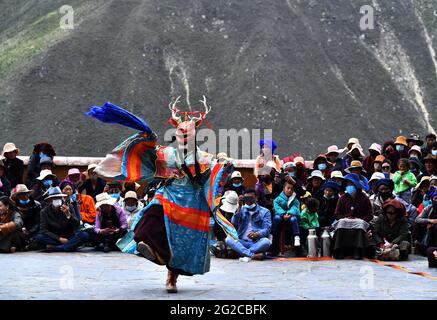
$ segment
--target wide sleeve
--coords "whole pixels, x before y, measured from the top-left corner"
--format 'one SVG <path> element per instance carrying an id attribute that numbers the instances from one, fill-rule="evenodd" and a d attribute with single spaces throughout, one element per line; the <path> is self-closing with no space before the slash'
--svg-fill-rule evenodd
<path id="1" fill-rule="evenodd" d="M 111 153 L 107 154 L 105 158 L 94 171 L 99 175 L 103 177 L 113 179 L 119 181 L 129 181 L 133 182 L 140 181 L 146 181 L 149 183 L 153 181 L 155 172 L 156 149 L 157 143 L 157 137 L 155 133 L 138 133 L 128 138 L 115 148 Z"/>
<path id="2" fill-rule="evenodd" d="M 211 168 L 208 176 L 203 185 L 204 194 L 209 207 L 212 213 L 215 220 L 227 235 L 236 240 L 238 239 L 238 234 L 234 227 L 220 212 L 217 208 L 219 202 L 220 190 L 223 190 L 223 187 L 233 170 L 233 166 L 231 161 L 226 161 L 222 163 L 217 162 L 213 161 L 210 167 Z"/>

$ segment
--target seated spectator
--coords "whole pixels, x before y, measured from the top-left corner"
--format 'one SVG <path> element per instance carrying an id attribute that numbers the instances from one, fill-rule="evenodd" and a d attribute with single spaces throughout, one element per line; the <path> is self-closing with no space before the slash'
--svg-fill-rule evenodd
<path id="1" fill-rule="evenodd" d="M 66 180 L 68 180 L 72 182 L 76 188 L 79 186 L 84 179 L 84 177 L 80 170 L 76 168 L 72 168 L 68 170 L 68 173 L 65 179 Z"/>
<path id="2" fill-rule="evenodd" d="M 408 164 L 410 172 L 414 174 L 416 178 L 417 181 L 419 181 L 424 174 L 423 173 L 424 169 L 422 164 L 420 160 L 414 157 L 412 157 L 408 159 Z"/>
<path id="3" fill-rule="evenodd" d="M 412 196 L 411 204 L 418 208 L 422 205 L 426 195 L 428 193 L 430 186 L 430 177 L 428 176 L 423 176 L 417 186 L 414 188 Z"/>
<path id="4" fill-rule="evenodd" d="M 370 178 L 374 172 L 374 163 L 377 157 L 381 155 L 382 151 L 382 146 L 376 143 L 373 143 L 369 148 L 369 155 L 364 158 L 363 163 L 363 168 L 367 175 L 368 176 L 365 177 Z"/>
<path id="5" fill-rule="evenodd" d="M 234 213 L 240 210 L 244 203 L 243 198 L 245 197 L 242 195 L 238 196 L 235 191 L 229 190 L 224 193 L 225 194 L 221 197 L 216 214 L 221 214 L 226 220 L 231 221 Z M 213 255 L 219 258 L 224 258 L 228 257 L 228 252 L 226 244 L 226 235 L 221 226 L 215 221 L 213 229 L 214 234 L 217 240 L 216 245 L 210 246 L 210 250 Z"/>
<path id="6" fill-rule="evenodd" d="M 425 157 L 423 158 L 424 166 L 425 166 L 425 170 L 424 174 L 428 176 L 437 175 L 437 156 L 435 156 L 430 153 Z"/>
<path id="7" fill-rule="evenodd" d="M 131 230 L 134 222 L 140 211 L 144 208 L 144 204 L 143 203 L 138 201 L 138 197 L 136 192 L 134 191 L 128 191 L 125 195 L 122 205 L 122 208 L 125 212 L 128 225 L 128 229 Z"/>
<path id="8" fill-rule="evenodd" d="M 0 253 L 13 253 L 20 249 L 23 245 L 22 236 L 22 232 L 23 222 L 20 214 L 7 196 L 2 196 L 0 199 Z"/>
<path id="9" fill-rule="evenodd" d="M 376 184 L 376 193 L 369 198 L 372 204 L 372 209 L 374 217 L 373 221 L 376 221 L 376 218 L 383 213 L 383 205 L 385 201 L 392 200 L 396 200 L 400 202 L 405 206 L 406 210 L 406 216 L 409 226 L 411 228 L 418 214 L 417 208 L 412 205 L 413 204 L 408 203 L 403 199 L 393 194 L 394 184 L 390 179 L 380 179 Z"/>
<path id="10" fill-rule="evenodd" d="M 273 191 L 275 182 L 274 179 L 276 173 L 276 169 L 272 164 L 268 163 L 265 168 L 271 168 L 270 174 L 262 175 L 258 176 L 258 179 L 255 185 L 255 190 L 257 198 L 257 203 L 261 206 L 266 208 L 272 212 L 273 206 Z M 266 171 L 266 169 L 263 170 Z"/>
<path id="11" fill-rule="evenodd" d="M 362 190 L 362 186 L 359 175 L 352 173 L 345 176 L 346 193 L 340 197 L 336 208 L 335 217 L 338 221 L 334 224 L 335 230 L 333 239 L 334 247 L 334 257 L 341 260 L 350 250 L 353 254 L 354 259 L 362 259 L 368 246 L 367 230 L 372 219 L 372 206 L 367 196 Z"/>
<path id="12" fill-rule="evenodd" d="M 337 145 L 333 145 L 328 147 L 326 155 L 328 161 L 331 169 L 331 171 L 342 171 L 343 169 L 343 164 L 342 159 L 338 157 L 343 151 L 343 149 L 338 149 Z"/>
<path id="13" fill-rule="evenodd" d="M 37 183 L 34 184 L 33 191 L 33 196 L 35 200 L 40 202 L 43 208 L 45 207 L 46 203 L 44 200 L 46 194 L 49 189 L 49 188 L 58 186 L 59 182 L 56 176 L 49 170 L 42 170 L 40 174 L 36 179 Z"/>
<path id="14" fill-rule="evenodd" d="M 314 160 L 313 164 L 313 168 L 320 171 L 325 179 L 329 179 L 330 178 L 331 170 L 330 166 L 329 166 L 327 157 L 323 154 L 319 154 Z"/>
<path id="15" fill-rule="evenodd" d="M 300 232 L 300 237 L 304 244 L 304 247 L 308 250 L 306 242 L 310 229 L 316 229 L 316 234 L 320 234 L 320 228 L 318 212 L 320 204 L 319 200 L 315 198 L 310 198 L 307 203 L 307 207 L 302 211 L 299 222 Z"/>
<path id="16" fill-rule="evenodd" d="M 393 179 L 393 176 L 391 162 L 390 160 L 386 158 L 382 163 L 382 171 L 387 179 Z"/>
<path id="17" fill-rule="evenodd" d="M 232 218 L 231 223 L 235 226 L 240 240 L 236 241 L 227 236 L 226 241 L 226 245 L 231 249 L 239 254 L 244 259 L 240 260 L 246 262 L 252 259 L 257 260 L 262 260 L 265 254 L 271 245 L 269 238 L 270 230 L 272 225 L 271 220 L 271 214 L 269 210 L 257 204 L 255 192 L 253 189 L 247 189 L 244 194 L 244 204 L 240 211 L 235 213 Z"/>
<path id="18" fill-rule="evenodd" d="M 408 227 L 408 223 L 406 219 L 406 212 L 405 207 L 401 202 L 394 199 L 390 199 L 383 203 L 383 212 L 376 220 L 372 234 L 373 239 L 377 247 L 378 258 L 384 260 L 388 256 L 393 256 L 393 253 L 397 253 L 398 259 L 392 258 L 394 260 L 407 260 L 411 249 L 410 236 Z M 392 252 L 397 249 L 400 252 Z"/>
<path id="19" fill-rule="evenodd" d="M 40 176 L 40 172 L 43 170 L 40 165 L 40 162 L 48 158 L 53 159 L 56 153 L 52 145 L 47 143 L 43 142 L 38 144 L 34 145 L 34 148 L 29 160 L 27 171 L 26 185 L 31 189 L 37 182 L 37 177 Z"/>
<path id="20" fill-rule="evenodd" d="M 419 160 L 420 162 L 422 159 L 422 151 L 420 147 L 416 145 L 413 145 L 408 152 L 408 157 L 410 158 L 414 158 Z"/>
<path id="21" fill-rule="evenodd" d="M 307 180 L 307 183 L 306 190 L 311 193 L 313 197 L 320 198 L 323 196 L 323 192 L 321 188 L 324 181 L 326 180 L 320 170 L 313 170 Z"/>
<path id="22" fill-rule="evenodd" d="M 432 204 L 426 207 L 420 215 L 416 219 L 416 228 L 415 236 L 421 243 L 422 248 L 426 249 L 430 247 L 437 247 L 437 191 L 433 190 L 433 191 L 430 195 L 431 201 L 432 199 Z"/>
<path id="23" fill-rule="evenodd" d="M 383 173 L 382 167 L 383 161 L 384 163 L 385 157 L 382 155 L 378 155 L 375 159 L 373 163 L 373 171 L 374 173 L 377 172 Z"/>
<path id="24" fill-rule="evenodd" d="M 64 200 L 66 205 L 71 205 L 73 208 L 73 212 L 76 218 L 80 221 L 82 221 L 82 218 L 81 218 L 79 205 L 77 199 L 76 189 L 75 184 L 73 181 L 67 180 L 63 180 L 59 185 L 60 188 L 63 194 L 66 194 L 67 196 Z"/>
<path id="25" fill-rule="evenodd" d="M 95 202 L 96 198 L 96 195 L 104 192 L 104 189 L 106 185 L 106 181 L 98 177 L 97 173 L 94 172 L 94 169 L 98 166 L 95 164 L 90 164 L 87 169 L 88 177 L 85 181 L 79 188 L 79 193 L 85 194 L 92 197 Z"/>
<path id="26" fill-rule="evenodd" d="M 353 161 L 359 161 L 361 164 L 365 156 L 363 152 L 363 150 L 360 144 L 354 143 L 351 148 L 346 154 L 343 158 L 343 168 L 347 168 L 351 166 Z"/>
<path id="27" fill-rule="evenodd" d="M 422 148 L 422 158 L 426 157 L 429 154 L 431 154 L 432 148 L 432 147 L 436 141 L 436 135 L 432 133 L 429 133 L 425 138 L 426 145 Z"/>
<path id="28" fill-rule="evenodd" d="M 13 189 L 11 199 L 13 203 L 17 208 L 21 214 L 23 222 L 23 227 L 22 229 L 24 237 L 25 243 L 31 246 L 26 248 L 28 251 L 32 248 L 36 249 L 34 245 L 34 239 L 39 231 L 40 220 L 41 204 L 33 199 L 32 194 L 32 190 L 29 190 L 25 184 L 19 184 Z"/>
<path id="29" fill-rule="evenodd" d="M 333 171 L 332 173 L 331 171 L 331 176 L 330 181 L 336 182 L 340 187 L 340 190 L 343 183 L 344 179 L 343 175 L 341 171 Z"/>
<path id="30" fill-rule="evenodd" d="M 10 196 L 11 192 L 11 184 L 9 180 L 6 176 L 6 167 L 3 161 L 1 159 L 0 161 L 0 196 Z"/>
<path id="31" fill-rule="evenodd" d="M 369 181 L 370 192 L 368 193 L 371 195 L 376 193 L 377 192 L 376 188 L 376 184 L 379 180 L 384 179 L 385 179 L 385 175 L 383 173 L 379 172 L 374 172 L 371 177 Z"/>
<path id="32" fill-rule="evenodd" d="M 225 191 L 230 190 L 235 191 L 239 196 L 244 194 L 245 188 L 244 184 L 243 186 L 244 179 L 242 176 L 240 171 L 233 171 L 230 178 L 229 182 L 225 187 Z"/>
<path id="33" fill-rule="evenodd" d="M 437 268 L 437 247 L 431 247 L 427 249 L 427 259 L 428 257 L 429 268 Z"/>
<path id="34" fill-rule="evenodd" d="M 319 207 L 318 214 L 320 227 L 327 227 L 331 226 L 335 219 L 334 214 L 335 216 L 335 211 L 339 197 L 338 193 L 340 189 L 339 185 L 335 182 L 330 180 L 324 183 L 322 187 L 323 192 L 323 196 L 319 201 Z"/>
<path id="35" fill-rule="evenodd" d="M 405 141 L 407 141 L 408 148 L 412 148 L 413 146 L 417 146 L 419 147 L 423 145 L 424 141 L 420 139 L 420 135 L 416 133 L 411 133 L 409 138 Z"/>
<path id="36" fill-rule="evenodd" d="M 116 181 L 112 181 L 107 183 L 104 189 L 104 194 L 105 192 L 107 193 L 116 200 L 116 204 L 117 203 L 121 206 L 123 199 L 121 196 L 121 183 L 120 183 Z M 97 196 L 96 198 L 96 203 L 97 201 Z"/>
<path id="37" fill-rule="evenodd" d="M 366 172 L 363 168 L 362 164 L 360 161 L 354 160 L 353 162 L 352 160 L 350 167 L 346 168 L 344 172 L 357 174 L 360 178 L 361 183 L 363 186 L 365 192 L 368 193 L 370 192 L 370 188 L 368 180 L 365 176 Z"/>
<path id="38" fill-rule="evenodd" d="M 294 245 L 297 249 L 297 253 L 301 253 L 301 248 L 299 224 L 300 212 L 300 204 L 296 194 L 294 191 L 294 185 L 291 179 L 287 179 L 284 185 L 283 191 L 281 193 L 274 201 L 274 211 L 275 213 L 272 226 L 273 244 L 271 251 L 272 255 L 278 255 L 279 251 L 279 239 L 282 226 L 287 224 L 291 226 L 292 236 L 294 239 Z"/>
<path id="39" fill-rule="evenodd" d="M 4 162 L 6 169 L 6 176 L 8 180 L 9 180 L 11 184 L 11 188 L 15 188 L 16 184 L 23 184 L 24 165 L 23 161 L 16 156 L 19 154 L 19 150 L 14 143 L 6 143 L 3 148 L 3 152 L 2 154 L 4 158 Z"/>
<path id="40" fill-rule="evenodd" d="M 67 195 L 62 193 L 60 187 L 51 187 L 48 190 L 45 200 L 48 204 L 41 212 L 40 219 L 40 233 L 35 237 L 36 241 L 40 247 L 45 248 L 45 252 L 69 252 L 76 251 L 78 247 L 86 243 L 89 239 L 89 234 L 83 231 L 78 231 L 78 227 L 80 226 L 80 222 L 75 216 L 73 212 L 73 207 L 66 205 L 64 201 L 67 197 Z"/>
<path id="41" fill-rule="evenodd" d="M 77 202 L 79 206 L 80 214 L 83 223 L 85 224 L 93 225 L 95 224 L 96 216 L 97 212 L 95 207 L 95 203 L 94 199 L 90 196 L 83 194 L 78 193 L 77 196 Z"/>
<path id="42" fill-rule="evenodd" d="M 398 161 L 399 170 L 395 173 L 393 177 L 394 187 L 394 191 L 397 196 L 405 200 L 406 202 L 411 203 L 411 199 L 412 195 L 411 189 L 417 185 L 417 180 L 414 174 L 410 172 L 409 168 L 408 159 L 403 158 Z"/>
<path id="43" fill-rule="evenodd" d="M 405 136 L 398 136 L 395 141 L 394 144 L 395 145 L 394 158 L 392 159 L 393 165 L 396 165 L 396 167 L 392 169 L 396 170 L 395 171 L 399 170 L 399 166 L 398 168 L 400 158 L 401 159 L 406 159 L 408 156 L 408 145 Z"/>
<path id="44" fill-rule="evenodd" d="M 308 173 L 306 171 L 305 161 L 303 157 L 299 156 L 298 156 L 294 158 L 293 162 L 295 163 L 296 167 L 296 177 L 294 178 L 298 184 L 302 185 L 302 186 L 307 184 Z"/>
<path id="45" fill-rule="evenodd" d="M 126 234 L 128 227 L 125 211 L 117 204 L 117 199 L 111 196 L 107 193 L 98 194 L 96 205 L 97 212 L 95 228 L 88 233 L 90 233 L 91 241 L 96 248 L 96 250 L 102 250 L 106 253 L 116 249 L 115 243 Z"/>

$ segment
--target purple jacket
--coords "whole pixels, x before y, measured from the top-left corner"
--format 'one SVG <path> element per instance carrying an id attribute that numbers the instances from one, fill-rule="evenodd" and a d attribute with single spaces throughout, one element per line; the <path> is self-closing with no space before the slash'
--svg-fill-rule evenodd
<path id="1" fill-rule="evenodd" d="M 113 206 L 115 209 L 116 214 L 120 222 L 120 228 L 123 229 L 128 229 L 128 225 L 126 215 L 124 211 L 118 204 L 114 204 Z M 99 233 L 101 229 L 102 217 L 101 211 L 97 208 L 97 213 L 95 225 L 95 229 L 96 233 Z"/>

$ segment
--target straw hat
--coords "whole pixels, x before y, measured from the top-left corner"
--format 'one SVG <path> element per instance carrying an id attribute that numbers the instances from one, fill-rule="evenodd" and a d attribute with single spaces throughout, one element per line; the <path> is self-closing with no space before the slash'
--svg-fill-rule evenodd
<path id="1" fill-rule="evenodd" d="M 357 149 L 358 150 L 359 150 L 361 156 L 364 157 L 365 155 L 361 146 L 362 145 L 356 144 L 352 145 L 352 146 L 349 152 L 346 153 L 351 154 L 353 150 Z"/>
<path id="2" fill-rule="evenodd" d="M 115 204 L 117 201 L 118 200 L 114 198 L 109 195 L 108 193 L 104 192 L 105 193 L 101 193 L 96 196 L 96 203 L 95 207 L 98 208 L 102 205 L 104 204 L 111 205 L 111 206 Z"/>
<path id="3" fill-rule="evenodd" d="M 344 179 L 344 177 L 341 171 L 335 170 L 336 171 L 332 171 L 331 174 L 331 179 L 336 178 Z"/>
<path id="4" fill-rule="evenodd" d="M 351 163 L 350 168 L 349 166 L 346 170 L 345 168 L 345 172 L 350 173 L 350 170 L 353 169 L 360 168 L 365 174 L 365 170 L 363 168 L 361 161 L 355 160 L 354 159 Z"/>
<path id="5" fill-rule="evenodd" d="M 12 190 L 12 194 L 14 194 L 14 195 L 26 193 L 29 194 L 33 193 L 33 190 L 29 190 L 25 184 L 17 184 L 15 188 Z"/>
<path id="6" fill-rule="evenodd" d="M 130 191 L 126 192 L 124 199 L 124 200 L 129 199 L 133 199 L 138 200 L 138 197 L 136 192 L 134 191 Z"/>
<path id="7" fill-rule="evenodd" d="M 19 153 L 20 151 L 15 145 L 14 143 L 6 143 L 3 148 L 2 156 L 4 156 L 4 152 L 5 153 L 16 151 Z"/>

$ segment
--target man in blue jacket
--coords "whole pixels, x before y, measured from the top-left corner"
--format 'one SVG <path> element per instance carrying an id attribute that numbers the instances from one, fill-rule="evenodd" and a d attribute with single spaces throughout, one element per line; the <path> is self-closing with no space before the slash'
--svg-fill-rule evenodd
<path id="1" fill-rule="evenodd" d="M 256 203 L 256 195 L 254 189 L 247 189 L 243 196 L 244 204 L 238 212 L 233 215 L 231 222 L 235 227 L 238 233 L 239 239 L 237 242 L 229 237 L 226 238 L 226 245 L 241 256 L 240 261 L 247 262 L 252 259 L 257 260 L 262 260 L 265 252 L 269 249 L 271 242 L 269 238 L 271 226 L 271 214 L 269 210 L 261 206 Z"/>

